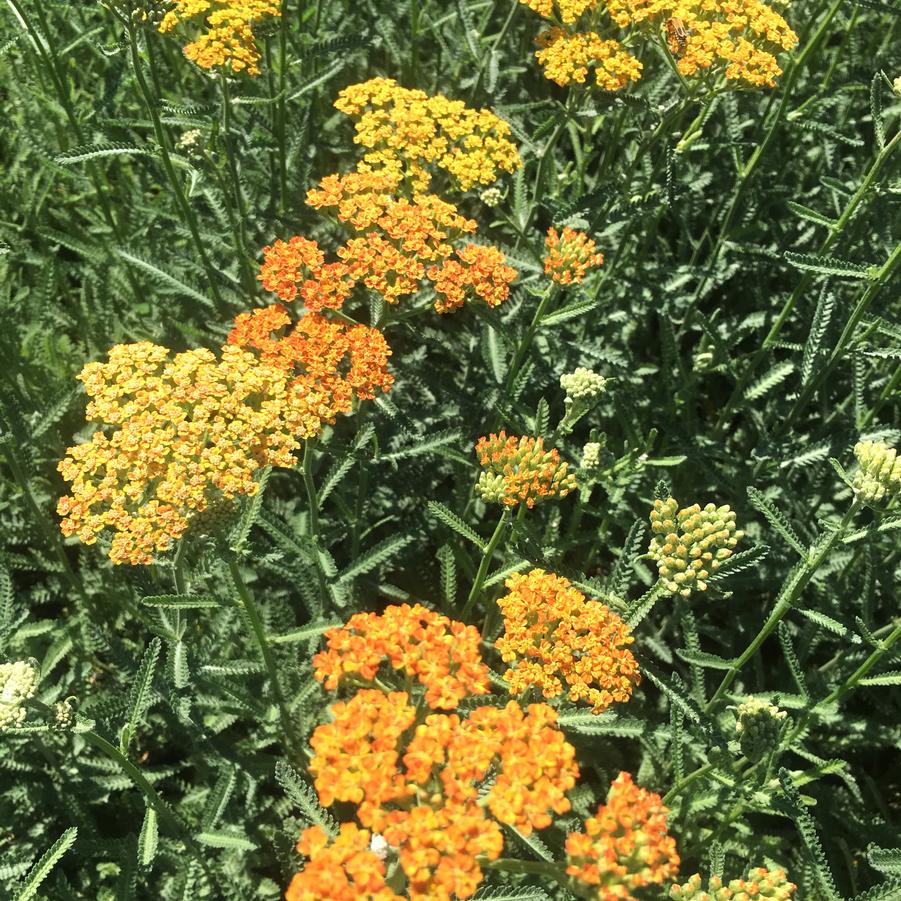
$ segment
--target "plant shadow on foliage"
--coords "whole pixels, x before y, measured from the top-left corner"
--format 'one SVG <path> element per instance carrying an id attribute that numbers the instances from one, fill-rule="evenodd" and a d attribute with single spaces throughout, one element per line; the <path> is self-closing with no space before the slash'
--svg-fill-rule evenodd
<path id="1" fill-rule="evenodd" d="M 797 1 L 781 10 L 799 35 L 771 89 L 678 74 L 661 25 L 629 32 L 642 77 L 620 92 L 551 83 L 534 57 L 541 19 L 523 3 L 426 0 L 294 3 L 255 25 L 259 76 L 188 62 L 179 37 L 158 32 L 163 6 L 10 0 L 0 15 L 0 301 L 2 305 L 0 663 L 34 659 L 40 678 L 22 722 L 0 727 L 0 887 L 8 898 L 278 898 L 303 864 L 294 847 L 305 828 L 353 819 L 351 803 L 322 809 L 306 770 L 311 733 L 329 720 L 330 694 L 312 675 L 324 633 L 357 613 L 415 602 L 482 629 L 494 703 L 505 702 L 497 603 L 509 575 L 543 568 L 611 607 L 630 625 L 642 680 L 628 704 L 595 717 L 589 707 L 560 703 L 560 724 L 582 767 L 570 809 L 539 837 L 508 830 L 503 857 L 523 866 L 487 868 L 477 899 L 570 899 L 579 886 L 541 870 L 604 799 L 621 770 L 663 798 L 681 859 L 680 878 L 634 890 L 639 899 L 662 898 L 693 873 L 744 876 L 750 866 L 785 867 L 801 899 L 901 900 L 901 714 L 898 589 L 901 567 L 897 494 L 865 504 L 858 441 L 901 445 L 901 138 L 901 7 L 873 0 Z M 149 341 L 177 352 L 221 348 L 236 315 L 274 302 L 257 279 L 264 246 L 300 234 L 331 250 L 347 237 L 341 222 L 303 202 L 308 190 L 361 159 L 351 119 L 332 106 L 340 90 L 376 77 L 490 109 L 508 123 L 524 165 L 495 183 L 459 192 L 445 174 L 439 192 L 478 223 L 477 245 L 496 245 L 519 274 L 506 302 L 435 314 L 431 286 L 389 308 L 373 291 L 344 312 L 386 333 L 394 385 L 307 441 L 295 466 L 259 469 L 260 491 L 227 507 L 224 522 L 197 526 L 150 566 L 113 565 L 106 536 L 91 546 L 61 535 L 55 503 L 70 490 L 57 469 L 69 446 L 91 440 L 79 372 L 119 343 Z M 730 506 L 745 537 L 691 597 L 661 590 L 648 512 L 667 499 Z M 476 440 L 502 429 L 556 446 L 580 485 L 565 497 L 505 514 L 480 494 Z M 543 263 L 548 228 L 585 231 L 605 257 L 579 284 L 549 287 Z M 735 724 L 751 696 L 788 713 L 761 762 L 750 760 Z M 582 367 L 606 377 L 606 386 L 577 417 L 560 379 Z"/>

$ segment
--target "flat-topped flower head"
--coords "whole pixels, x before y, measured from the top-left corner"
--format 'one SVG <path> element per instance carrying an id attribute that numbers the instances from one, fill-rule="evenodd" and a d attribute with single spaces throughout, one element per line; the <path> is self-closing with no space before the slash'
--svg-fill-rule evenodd
<path id="1" fill-rule="evenodd" d="M 568 409 L 572 407 L 593 405 L 605 394 L 607 385 L 607 379 L 599 374 L 584 367 L 577 367 L 574 371 L 560 376 L 560 384 L 565 393 L 565 405 Z"/>
<path id="2" fill-rule="evenodd" d="M 477 489 L 485 501 L 512 506 L 524 503 L 531 509 L 539 500 L 565 496 L 577 487 L 575 476 L 569 472 L 568 464 L 561 461 L 559 453 L 555 448 L 545 450 L 542 438 L 508 436 L 503 432 L 478 439 L 475 449 L 480 463 L 485 469 L 478 480 Z"/>
<path id="3" fill-rule="evenodd" d="M 535 41 L 538 48 L 535 57 L 543 69 L 545 77 L 562 87 L 572 84 L 585 84 L 589 75 L 593 73 L 595 86 L 609 92 L 619 91 L 640 78 L 643 67 L 642 63 L 626 50 L 620 42 L 614 39 L 604 38 L 594 32 L 572 32 L 556 26 L 538 34 Z"/>
<path id="4" fill-rule="evenodd" d="M 656 499 L 650 518 L 653 535 L 648 553 L 657 563 L 660 580 L 668 592 L 688 597 L 695 591 L 705 591 L 708 586 L 707 581 L 733 553 L 734 549 L 744 533 L 736 528 L 736 516 L 727 504 L 719 507 L 709 502 L 703 509 L 697 504 L 679 510 L 677 500 L 670 497 L 665 500 Z"/>
<path id="5" fill-rule="evenodd" d="M 181 24 L 202 22 L 203 33 L 184 47 L 185 56 L 203 68 L 227 67 L 232 73 L 261 74 L 258 64 L 261 56 L 252 28 L 266 19 L 281 16 L 280 5 L 270 0 L 171 0 L 172 7 L 163 18 L 159 26 L 159 31 L 166 34 Z"/>
<path id="6" fill-rule="evenodd" d="M 726 885 L 719 876 L 711 876 L 708 882 L 707 890 L 704 890 L 701 876 L 697 873 L 686 883 L 672 886 L 670 890 L 670 898 L 680 901 L 789 901 L 798 887 L 789 881 L 785 871 L 781 869 L 772 870 L 762 867 L 750 869 L 746 879 L 733 879 Z"/>
<path id="7" fill-rule="evenodd" d="M 433 282 L 437 297 L 434 305 L 437 312 L 446 313 L 461 307 L 468 298 L 474 297 L 483 301 L 491 308 L 499 306 L 508 299 L 511 285 L 518 275 L 517 271 L 507 264 L 504 254 L 495 247 L 469 244 L 456 251 L 456 259 L 448 258 L 439 266 L 430 267 L 427 274 Z"/>
<path id="8" fill-rule="evenodd" d="M 257 493 L 256 473 L 262 466 L 292 467 L 301 440 L 318 434 L 332 406 L 330 393 L 313 381 L 300 381 L 282 367 L 263 363 L 251 352 L 227 344 L 218 358 L 209 350 L 197 349 L 172 356 L 167 348 L 142 342 L 112 347 L 107 362 L 87 364 L 79 376 L 90 399 L 85 417 L 103 424 L 89 442 L 71 447 L 58 468 L 72 493 L 60 499 L 57 507 L 64 536 L 76 535 L 84 544 L 93 544 L 104 530 L 112 531 L 111 559 L 116 563 L 146 564 L 184 534 L 192 516 L 218 501 Z"/>
<path id="9" fill-rule="evenodd" d="M 482 863 L 499 858 L 504 846 L 503 823 L 526 835 L 551 823 L 554 817 L 571 809 L 566 794 L 575 786 L 579 773 L 574 750 L 556 724 L 556 713 L 544 704 L 533 704 L 526 711 L 512 701 L 504 707 L 477 707 L 467 715 L 431 713 L 419 721 L 406 693 L 364 689 L 348 702 L 332 705 L 330 722 L 316 728 L 310 741 L 314 754 L 309 766 L 321 804 L 328 807 L 339 801 L 353 805 L 357 821 L 380 837 L 389 864 L 396 860 L 407 897 L 424 901 L 470 898 L 483 880 Z M 315 834 L 312 847 L 300 849 L 315 856 L 323 838 Z M 372 853 L 362 844 L 369 834 L 354 837 L 362 854 Z M 296 884 L 310 885 L 302 873 Z M 375 865 L 366 857 L 367 868 Z"/>
<path id="10" fill-rule="evenodd" d="M 402 901 L 402 896 L 396 895 L 385 883 L 386 868 L 383 859 L 371 850 L 372 840 L 370 832 L 352 823 L 342 823 L 337 836 L 332 840 L 321 826 L 314 826 L 304 830 L 296 848 L 307 860 L 302 871 L 294 876 L 285 893 L 285 901 L 321 901 L 327 897 L 331 901 Z"/>
<path id="11" fill-rule="evenodd" d="M 667 809 L 658 795 L 635 785 L 630 774 L 621 772 L 611 785 L 606 803 L 599 806 L 597 813 L 585 821 L 585 832 L 568 834 L 566 842 L 567 873 L 581 891 L 590 890 L 599 901 L 634 901 L 633 890 L 668 882 L 677 874 L 680 861 L 674 839 L 667 834 Z"/>
<path id="12" fill-rule="evenodd" d="M 549 20 L 558 20 L 566 24 L 573 24 L 584 12 L 594 10 L 597 6 L 599 0 L 520 0 L 520 2 L 536 13 Z"/>
<path id="13" fill-rule="evenodd" d="M 603 255 L 597 251 L 595 242 L 586 235 L 567 226 L 560 234 L 554 227 L 549 229 L 545 242 L 546 254 L 544 262 L 545 272 L 553 281 L 564 286 L 582 281 L 589 269 L 603 265 Z"/>
<path id="14" fill-rule="evenodd" d="M 513 664 L 504 675 L 512 693 L 518 694 L 535 685 L 547 699 L 563 695 L 572 701 L 590 703 L 594 713 L 603 713 L 613 702 L 627 702 L 640 679 L 638 665 L 628 646 L 635 640 L 625 623 L 603 604 L 587 598 L 566 579 L 536 568 L 527 574 L 514 574 L 505 583 L 509 593 L 499 599 L 498 606 L 503 616 L 504 632 L 495 644 L 504 661 Z"/>
<path id="15" fill-rule="evenodd" d="M 39 672 L 35 661 L 17 661 L 0 664 L 0 731 L 11 726 L 19 726 L 25 721 L 26 713 L 25 702 L 33 696 L 38 682 Z"/>
<path id="16" fill-rule="evenodd" d="M 313 657 L 314 677 L 332 691 L 344 684 L 372 683 L 381 672 L 383 678 L 392 670 L 425 687 L 425 702 L 432 708 L 453 709 L 467 696 L 485 694 L 488 690 L 488 671 L 481 659 L 479 651 L 480 632 L 474 627 L 448 618 L 418 604 L 412 605 L 389 606 L 381 613 L 357 613 L 343 626 L 325 633 L 327 650 Z"/>
<path id="17" fill-rule="evenodd" d="M 855 445 L 854 452 L 859 466 L 853 478 L 853 487 L 864 503 L 876 507 L 889 507 L 901 497 L 901 461 L 895 448 L 891 447 L 884 442 L 862 441 Z"/>
<path id="18" fill-rule="evenodd" d="M 334 106 L 355 120 L 355 139 L 366 151 L 358 168 L 361 172 L 383 172 L 399 175 L 408 180 L 416 192 L 427 190 L 433 174 L 443 170 L 462 191 L 478 185 L 491 185 L 503 171 L 509 173 L 522 166 L 518 151 L 509 137 L 512 131 L 506 122 L 487 109 L 473 109 L 441 95 L 430 96 L 423 91 L 404 88 L 391 79 L 375 78 L 365 82 L 349 86 L 341 92 Z"/>

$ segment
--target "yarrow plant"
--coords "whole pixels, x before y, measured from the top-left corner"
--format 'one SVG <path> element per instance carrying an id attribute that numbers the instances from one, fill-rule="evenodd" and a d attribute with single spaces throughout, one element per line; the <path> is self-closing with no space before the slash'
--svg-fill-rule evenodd
<path id="1" fill-rule="evenodd" d="M 729 884 L 724 884 L 721 878 L 715 875 L 710 877 L 706 890 L 702 889 L 703 882 L 700 874 L 695 874 L 687 883 L 672 886 L 670 893 L 671 899 L 690 899 L 690 901 L 752 901 L 752 899 L 771 899 L 771 901 L 787 901 L 793 897 L 797 887 L 787 879 L 785 871 L 779 869 L 771 870 L 764 867 L 750 869 L 747 878 L 730 880 Z"/>

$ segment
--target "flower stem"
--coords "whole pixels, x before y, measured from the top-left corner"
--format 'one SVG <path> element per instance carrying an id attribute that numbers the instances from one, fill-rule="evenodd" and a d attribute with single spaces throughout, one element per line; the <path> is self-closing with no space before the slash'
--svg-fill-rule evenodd
<path id="1" fill-rule="evenodd" d="M 319 504 L 318 497 L 312 474 L 312 466 L 315 453 L 312 439 L 305 442 L 302 465 L 303 479 L 308 501 L 309 513 L 309 535 L 314 546 L 315 560 L 315 567 L 320 590 L 321 600 L 326 604 L 328 600 L 328 591 L 325 577 L 319 557 Z"/>
<path id="2" fill-rule="evenodd" d="M 484 550 L 477 574 L 462 612 L 462 618 L 466 619 L 482 589 L 492 557 L 502 537 L 510 517 L 510 507 L 505 507 L 492 535 Z"/>

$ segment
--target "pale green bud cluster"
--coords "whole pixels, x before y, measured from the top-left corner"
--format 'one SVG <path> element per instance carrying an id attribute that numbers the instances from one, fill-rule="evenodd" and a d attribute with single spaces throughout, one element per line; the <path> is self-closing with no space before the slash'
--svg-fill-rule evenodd
<path id="1" fill-rule="evenodd" d="M 688 597 L 694 590 L 703 591 L 708 588 L 708 580 L 730 556 L 744 533 L 736 528 L 736 516 L 728 505 L 717 507 L 710 502 L 702 509 L 698 504 L 679 510 L 677 501 L 671 497 L 664 500 L 656 500 L 650 519 L 653 534 L 648 554 L 657 562 L 660 580 L 668 592 Z"/>
<path id="2" fill-rule="evenodd" d="M 199 129 L 191 129 L 184 132 L 176 143 L 176 148 L 181 152 L 191 156 L 201 156 L 203 148 L 203 132 Z"/>
<path id="3" fill-rule="evenodd" d="M 73 697 L 69 697 L 64 700 L 57 703 L 54 707 L 54 723 L 57 728 L 61 730 L 69 730 L 75 725 L 75 714 L 72 706 L 77 699 Z"/>
<path id="4" fill-rule="evenodd" d="M 738 706 L 736 713 L 736 731 L 740 738 L 741 751 L 751 762 L 756 763 L 776 748 L 787 714 L 774 705 L 758 699 L 751 698 Z"/>
<path id="5" fill-rule="evenodd" d="M 599 442 L 589 442 L 584 445 L 582 452 L 581 467 L 584 470 L 590 470 L 597 469 L 600 464 L 600 458 L 603 448 L 603 444 Z"/>
<path id="6" fill-rule="evenodd" d="M 501 202 L 503 198 L 502 191 L 498 188 L 493 186 L 485 189 L 481 192 L 480 197 L 481 201 L 487 206 L 491 208 L 498 206 Z"/>
<path id="7" fill-rule="evenodd" d="M 757 901 L 786 901 L 791 898 L 797 887 L 788 880 L 784 870 L 769 870 L 763 867 L 750 870 L 746 879 L 732 880 L 725 886 L 719 876 L 710 876 L 707 890 L 703 889 L 701 876 L 697 873 L 682 885 L 673 885 L 670 890 L 670 898 L 682 901 Z"/>
<path id="8" fill-rule="evenodd" d="M 233 500 L 221 499 L 212 503 L 203 510 L 193 515 L 190 521 L 190 530 L 193 535 L 202 536 L 220 537 L 234 524 L 236 515 L 238 511 L 238 506 Z"/>
<path id="9" fill-rule="evenodd" d="M 0 664 L 0 730 L 12 726 L 18 726 L 24 721 L 26 714 L 24 703 L 33 696 L 38 681 L 38 671 L 35 661 L 20 661 L 16 662 Z"/>
<path id="10" fill-rule="evenodd" d="M 856 444 L 854 450 L 859 466 L 853 480 L 853 487 L 863 501 L 869 505 L 888 506 L 901 496 L 901 461 L 895 449 L 882 442 L 863 441 Z"/>
<path id="11" fill-rule="evenodd" d="M 587 368 L 580 367 L 571 372 L 561 376 L 560 383 L 565 392 L 565 403 L 568 408 L 574 404 L 589 405 L 597 401 L 606 390 L 607 379 Z"/>
<path id="12" fill-rule="evenodd" d="M 476 486 L 476 490 L 483 500 L 489 503 L 503 503 L 506 494 L 507 482 L 503 475 L 483 471 L 479 477 Z"/>
<path id="13" fill-rule="evenodd" d="M 899 96 L 901 96 L 901 76 L 898 76 L 893 82 L 893 91 Z"/>

